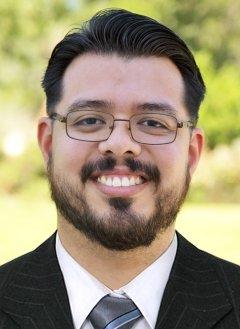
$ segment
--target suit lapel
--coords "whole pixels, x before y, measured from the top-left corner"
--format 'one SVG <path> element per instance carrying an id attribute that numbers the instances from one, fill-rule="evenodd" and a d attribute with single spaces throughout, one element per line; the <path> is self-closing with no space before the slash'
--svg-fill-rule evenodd
<path id="1" fill-rule="evenodd" d="M 26 329 L 40 328 L 49 329 L 57 328 L 66 329 L 73 329 L 70 307 L 64 282 L 55 252 L 55 235 L 54 235 L 33 252 L 24 258 L 27 259 L 15 274 L 13 279 L 9 284 L 3 297 L 2 303 L 4 312 L 9 314 L 20 327 Z"/>
<path id="2" fill-rule="evenodd" d="M 195 329 L 204 329 L 211 328 L 222 318 L 231 311 L 232 307 L 227 298 L 223 290 L 222 285 L 219 281 L 214 265 L 209 256 L 199 250 L 189 243 L 178 233 L 178 249 L 174 264 L 164 294 L 159 313 L 156 328 L 163 329 L 171 328 L 178 329 L 184 329 L 188 328 Z"/>

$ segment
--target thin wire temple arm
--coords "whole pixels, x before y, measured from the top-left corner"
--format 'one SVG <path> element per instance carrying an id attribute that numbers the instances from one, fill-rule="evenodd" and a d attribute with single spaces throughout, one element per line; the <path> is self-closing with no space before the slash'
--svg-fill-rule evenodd
<path id="1" fill-rule="evenodd" d="M 67 118 L 57 113 L 54 113 L 49 116 L 49 117 L 54 120 L 59 120 L 57 121 L 62 122 L 66 123 L 67 119 Z"/>
<path id="2" fill-rule="evenodd" d="M 177 125 L 177 127 L 180 128 L 185 128 L 183 127 L 188 128 L 193 128 L 195 127 L 195 123 L 192 121 L 181 121 L 179 122 L 178 120 Z"/>

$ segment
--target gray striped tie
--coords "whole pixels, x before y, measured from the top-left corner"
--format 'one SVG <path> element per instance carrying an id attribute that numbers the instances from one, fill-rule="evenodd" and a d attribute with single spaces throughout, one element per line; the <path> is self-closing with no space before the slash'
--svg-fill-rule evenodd
<path id="1" fill-rule="evenodd" d="M 116 328 L 127 329 L 131 328 L 134 324 L 142 315 L 138 308 L 133 302 L 133 301 L 127 298 L 123 298 L 113 297 L 108 295 L 103 297 L 99 302 L 93 309 L 89 315 L 88 318 L 95 329 L 118 329 Z"/>

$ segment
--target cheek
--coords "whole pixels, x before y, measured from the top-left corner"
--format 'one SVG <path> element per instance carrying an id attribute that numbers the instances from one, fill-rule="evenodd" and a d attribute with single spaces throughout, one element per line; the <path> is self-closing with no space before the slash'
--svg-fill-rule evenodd
<path id="1" fill-rule="evenodd" d="M 64 138 L 55 138 L 53 145 L 53 152 L 54 168 L 61 172 L 65 175 L 70 175 L 68 176 L 79 174 L 82 167 L 85 163 L 89 161 L 89 159 L 93 153 L 93 145 L 89 145 L 90 143 L 83 142 Z"/>
<path id="2" fill-rule="evenodd" d="M 169 186 L 175 183 L 180 181 L 185 175 L 188 162 L 188 155 L 186 147 L 179 145 L 176 142 L 171 144 L 165 145 L 160 146 L 155 154 L 155 162 L 157 165 L 161 174 L 161 178 L 162 186 Z"/>

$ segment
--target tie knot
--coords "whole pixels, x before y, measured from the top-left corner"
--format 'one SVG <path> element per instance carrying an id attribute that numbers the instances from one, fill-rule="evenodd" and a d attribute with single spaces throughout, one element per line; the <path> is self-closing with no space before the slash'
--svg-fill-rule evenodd
<path id="1" fill-rule="evenodd" d="M 127 329 L 131 328 L 136 321 L 142 316 L 141 312 L 139 310 L 132 300 L 128 298 L 123 298 L 113 297 L 108 295 L 103 297 L 93 309 L 89 315 L 89 319 L 91 323 L 95 329 L 115 329 L 119 328 L 123 329 Z"/>

